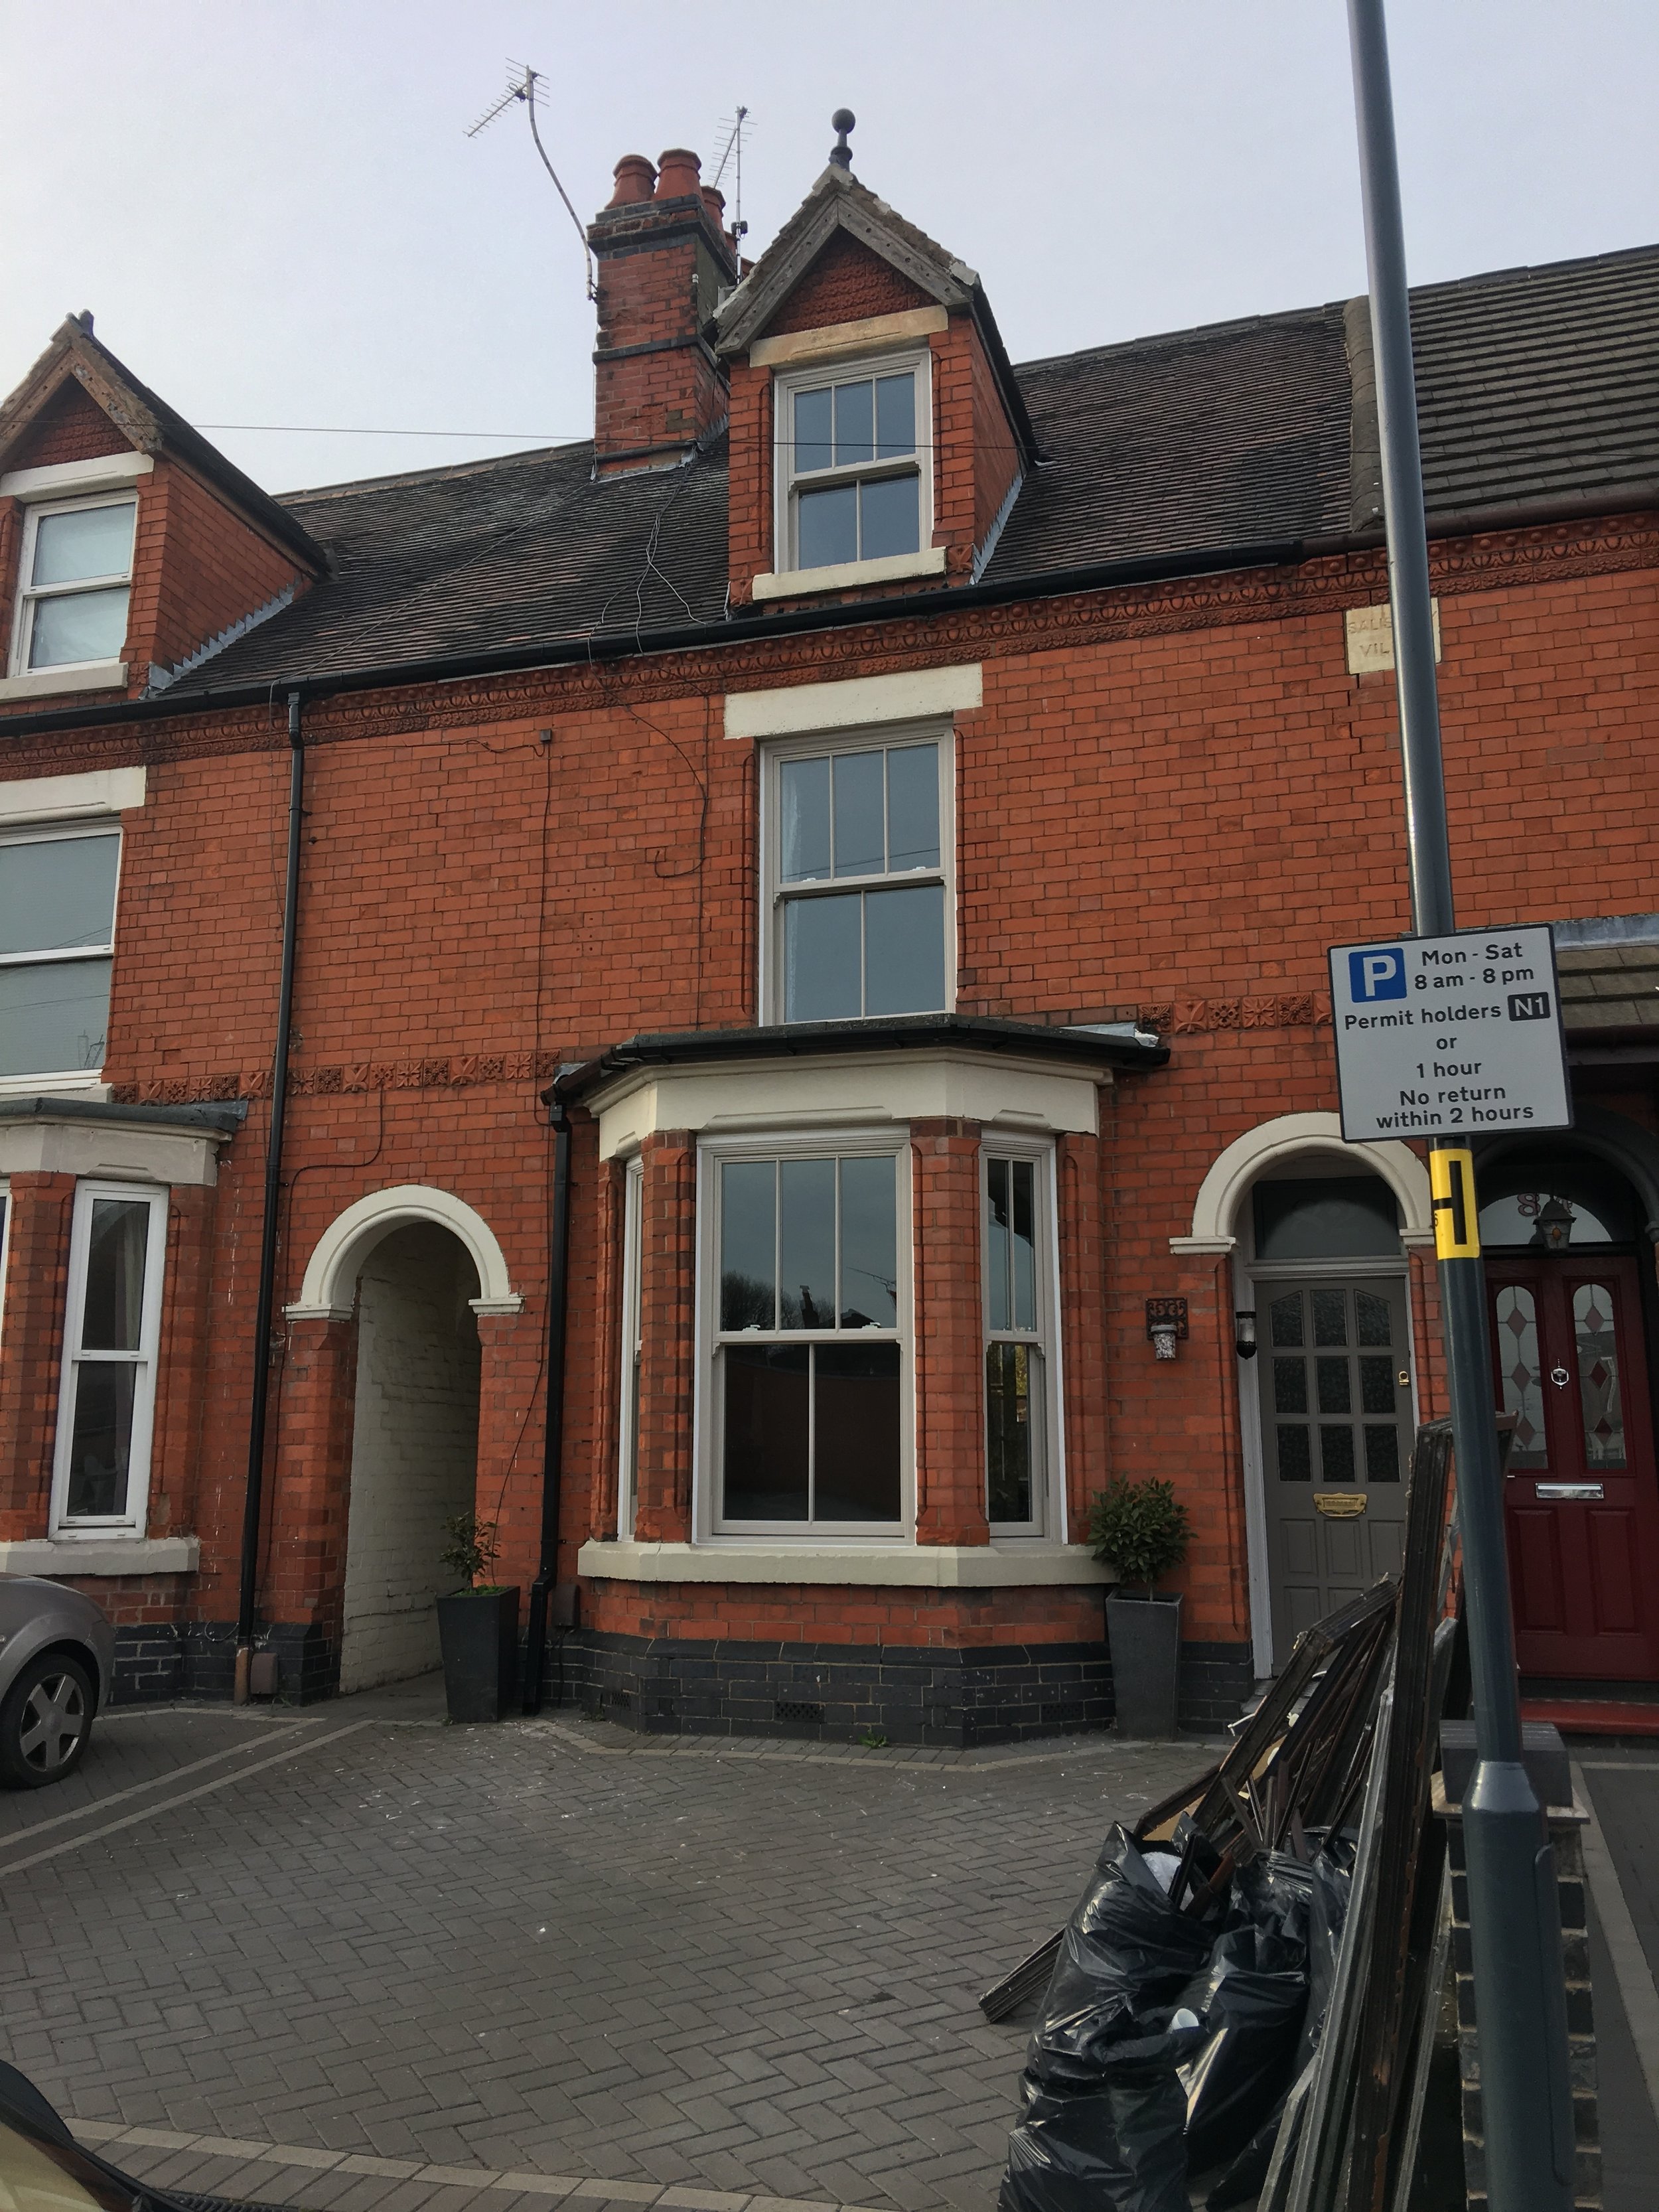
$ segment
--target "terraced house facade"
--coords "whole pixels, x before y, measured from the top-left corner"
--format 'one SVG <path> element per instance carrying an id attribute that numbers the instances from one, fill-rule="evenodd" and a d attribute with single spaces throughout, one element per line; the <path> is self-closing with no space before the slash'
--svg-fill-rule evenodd
<path id="1" fill-rule="evenodd" d="M 501 1528 L 501 1579 L 538 1589 L 562 1694 L 650 1729 L 754 1729 L 963 1742 L 1105 1721 L 1112 1705 L 1088 1501 L 1113 1476 L 1172 1477 L 1200 1531 L 1182 1580 L 1187 1717 L 1224 1718 L 1309 1618 L 1396 1560 L 1408 1436 L 1443 1404 L 1425 1159 L 1413 1144 L 1340 1141 L 1324 950 L 1405 928 L 1408 908 L 1366 309 L 1345 302 L 1012 366 L 978 277 L 854 179 L 842 145 L 769 251 L 746 267 L 691 155 L 626 158 L 590 235 L 599 270 L 596 436 L 581 445 L 271 499 L 240 474 L 72 317 L 0 415 L 0 1165 L 8 1193 L 0 1392 L 0 1564 L 91 1589 L 120 1624 L 126 1692 L 230 1692 L 237 1647 L 270 1654 L 287 1695 L 368 1685 L 431 1665 L 442 1520 L 471 1505 Z M 1659 1680 L 1659 1490 L 1653 1450 L 1659 668 L 1659 250 L 1431 287 L 1414 301 L 1455 860 L 1465 924 L 1555 923 L 1577 1115 L 1570 1136 L 1482 1139 L 1498 1401 L 1518 1417 L 1509 1512 L 1523 1667 L 1538 1679 Z"/>

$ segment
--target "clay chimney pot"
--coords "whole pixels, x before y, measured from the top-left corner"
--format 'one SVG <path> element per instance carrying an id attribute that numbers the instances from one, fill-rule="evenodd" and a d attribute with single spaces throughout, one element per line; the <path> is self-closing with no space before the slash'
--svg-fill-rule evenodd
<path id="1" fill-rule="evenodd" d="M 655 196 L 659 199 L 696 196 L 700 191 L 700 156 L 688 149 L 669 149 L 659 156 Z"/>
<path id="2" fill-rule="evenodd" d="M 717 229 L 725 230 L 724 216 L 725 200 L 722 193 L 714 187 L 705 185 L 699 188 L 704 207 Z"/>
<path id="3" fill-rule="evenodd" d="M 615 207 L 647 202 L 651 197 L 657 173 L 653 166 L 645 156 L 631 154 L 623 156 L 615 167 L 615 187 L 609 206 Z"/>

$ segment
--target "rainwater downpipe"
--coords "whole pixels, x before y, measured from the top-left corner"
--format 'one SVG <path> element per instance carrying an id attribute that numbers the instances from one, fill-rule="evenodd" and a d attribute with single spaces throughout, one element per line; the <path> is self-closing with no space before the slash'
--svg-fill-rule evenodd
<path id="1" fill-rule="evenodd" d="M 288 700 L 288 737 L 290 750 L 289 822 L 278 1008 L 264 1171 L 264 1204 L 255 1325 L 247 1467 L 243 1519 L 234 1698 L 238 1705 L 248 1702 L 255 1622 L 257 1583 L 271 1358 L 270 1352 L 297 925 L 303 817 L 304 757 L 301 693 L 293 691 Z"/>
<path id="2" fill-rule="evenodd" d="M 542 1480 L 540 1548 L 538 1573 L 530 1592 L 522 1709 L 529 1716 L 539 1711 L 543 1692 L 550 1599 L 558 1582 L 558 1542 L 562 1486 L 568 1296 L 568 1261 L 570 1170 L 570 1129 L 567 1109 L 558 1097 L 556 1084 L 544 1094 L 555 1143 L 548 1290 L 545 1431 Z"/>

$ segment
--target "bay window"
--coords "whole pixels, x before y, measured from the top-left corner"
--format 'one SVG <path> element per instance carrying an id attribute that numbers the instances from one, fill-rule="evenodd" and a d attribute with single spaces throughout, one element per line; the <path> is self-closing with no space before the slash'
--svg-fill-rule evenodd
<path id="1" fill-rule="evenodd" d="M 773 1142 L 763 1148 L 722 1149 L 706 1157 L 704 1221 L 709 1255 L 712 1533 L 896 1534 L 907 1517 L 909 1389 L 904 1163 L 896 1146 L 822 1149 Z"/>
<path id="2" fill-rule="evenodd" d="M 1048 1225 L 1048 1155 L 987 1149 L 981 1164 L 985 1328 L 987 1512 L 994 1530 L 1039 1534 L 1044 1523 L 1049 1480 L 1048 1440 L 1052 1427 L 1049 1345 L 1053 1260 Z"/>
<path id="3" fill-rule="evenodd" d="M 950 897 L 951 823 L 946 739 L 799 745 L 768 755 L 767 851 L 771 1018 L 787 1023 L 867 1018 L 944 1010 L 948 1006 L 954 932 Z"/>
<path id="4" fill-rule="evenodd" d="M 83 1181 L 76 1190 L 72 1218 L 52 1507 L 53 1534 L 143 1533 L 147 1508 L 167 1202 L 165 1189 Z"/>
<path id="5" fill-rule="evenodd" d="M 617 1534 L 626 1540 L 633 1535 L 637 1500 L 640 1393 L 642 1343 L 643 1165 L 637 1157 L 626 1164 L 623 1182 L 621 1357 L 617 1504 Z"/>

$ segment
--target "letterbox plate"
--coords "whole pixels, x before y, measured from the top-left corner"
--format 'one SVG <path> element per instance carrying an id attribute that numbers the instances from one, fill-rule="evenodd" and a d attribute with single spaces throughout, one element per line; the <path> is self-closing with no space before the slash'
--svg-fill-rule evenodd
<path id="1" fill-rule="evenodd" d="M 1341 1518 L 1356 1517 L 1366 1513 L 1368 1501 L 1365 1493 L 1323 1492 L 1315 1493 L 1313 1501 L 1316 1510 L 1324 1516 Z"/>

